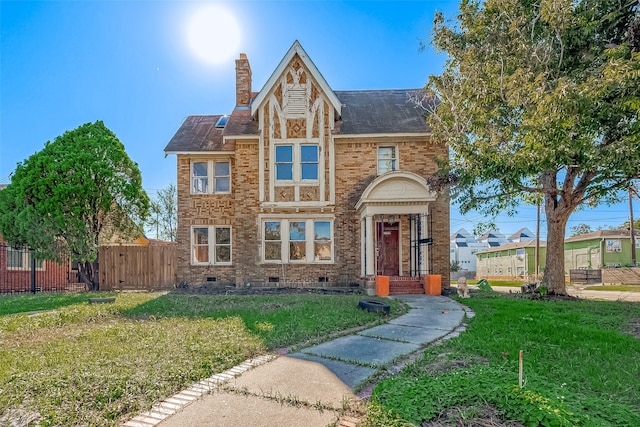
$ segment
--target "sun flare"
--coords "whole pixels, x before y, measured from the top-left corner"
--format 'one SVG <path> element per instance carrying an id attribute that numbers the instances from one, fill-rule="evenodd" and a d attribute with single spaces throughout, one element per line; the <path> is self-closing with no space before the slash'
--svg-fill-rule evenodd
<path id="1" fill-rule="evenodd" d="M 239 24 L 235 16 L 227 8 L 217 5 L 211 5 L 196 10 L 188 21 L 187 30 L 187 41 L 190 49 L 200 60 L 213 65 L 221 64 L 233 58 L 236 54 L 239 48 L 241 39 L 241 32 Z"/>

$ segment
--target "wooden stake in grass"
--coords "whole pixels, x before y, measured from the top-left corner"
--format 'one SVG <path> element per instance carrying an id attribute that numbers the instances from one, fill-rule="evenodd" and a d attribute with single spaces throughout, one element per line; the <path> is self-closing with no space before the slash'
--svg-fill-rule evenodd
<path id="1" fill-rule="evenodd" d="M 519 387 L 522 388 L 523 378 L 523 350 L 520 350 L 519 355 Z"/>

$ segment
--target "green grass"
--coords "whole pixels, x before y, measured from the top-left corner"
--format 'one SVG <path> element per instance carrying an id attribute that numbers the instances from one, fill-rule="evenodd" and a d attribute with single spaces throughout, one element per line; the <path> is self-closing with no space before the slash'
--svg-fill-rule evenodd
<path id="1" fill-rule="evenodd" d="M 133 415 L 150 408 L 152 404 L 183 389 L 192 383 L 274 348 L 316 340 L 355 326 L 380 322 L 379 315 L 359 310 L 356 305 L 361 297 L 349 295 L 217 296 L 135 293 L 113 294 L 31 295 L 0 298 L 0 365 L 0 425 L 3 418 L 31 417 L 39 420 L 41 426 L 80 425 L 105 426 L 118 425 Z M 114 304 L 87 304 L 90 297 L 117 296 Z M 391 309 L 397 313 L 401 308 L 395 302 Z"/>
<path id="2" fill-rule="evenodd" d="M 632 303 L 589 301 L 533 301 L 500 295 L 482 293 L 461 301 L 471 307 L 476 314 L 466 332 L 442 345 L 427 350 L 423 359 L 408 367 L 399 375 L 384 381 L 374 389 L 373 401 L 376 413 L 393 414 L 392 419 L 400 425 L 405 421 L 417 425 L 448 413 L 459 412 L 458 420 L 472 418 L 488 406 L 503 419 L 516 420 L 528 426 L 601 426 L 640 425 L 640 339 L 628 333 L 635 330 L 637 334 L 640 323 L 640 304 Z M 518 387 L 518 356 L 521 349 L 524 353 L 524 388 Z M 367 426 L 393 425 L 389 421 L 379 424 L 369 418 Z"/>

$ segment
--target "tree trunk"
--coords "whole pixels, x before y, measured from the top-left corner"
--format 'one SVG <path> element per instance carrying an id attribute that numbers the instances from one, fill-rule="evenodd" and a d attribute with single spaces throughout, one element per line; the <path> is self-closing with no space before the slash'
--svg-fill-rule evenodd
<path id="1" fill-rule="evenodd" d="M 547 287 L 550 294 L 563 295 L 567 295 L 565 283 L 564 246 L 564 238 L 568 215 L 564 215 L 547 202 L 545 208 L 547 219 L 547 232 L 546 255 L 544 274 L 542 285 Z"/>
<path id="2" fill-rule="evenodd" d="M 87 261 L 78 265 L 80 278 L 85 282 L 89 291 L 99 291 L 98 259 L 97 259 L 92 262 Z"/>

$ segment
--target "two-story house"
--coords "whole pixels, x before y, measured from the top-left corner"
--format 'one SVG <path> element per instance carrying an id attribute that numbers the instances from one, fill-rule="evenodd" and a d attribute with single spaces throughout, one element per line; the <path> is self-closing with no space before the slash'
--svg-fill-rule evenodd
<path id="1" fill-rule="evenodd" d="M 247 56 L 242 53 L 236 63 L 236 105 L 230 115 L 188 116 L 166 147 L 165 153 L 177 156 L 178 220 L 177 245 L 178 280 L 191 283 L 219 282 L 243 286 L 259 284 L 275 286 L 344 286 L 356 283 L 371 289 L 375 275 L 418 277 L 428 274 L 441 274 L 443 286 L 448 286 L 449 268 L 448 248 L 449 197 L 431 192 L 425 179 L 437 171 L 435 157 L 447 158 L 446 144 L 433 140 L 422 108 L 411 100 L 411 95 L 422 90 L 333 91 L 300 44 L 295 41 L 259 93 L 252 92 L 252 73 Z"/>

